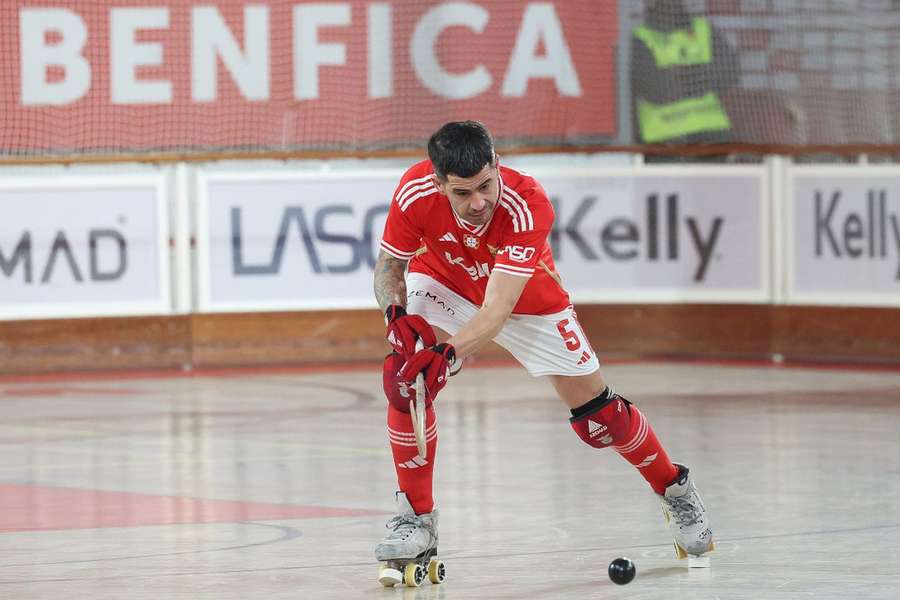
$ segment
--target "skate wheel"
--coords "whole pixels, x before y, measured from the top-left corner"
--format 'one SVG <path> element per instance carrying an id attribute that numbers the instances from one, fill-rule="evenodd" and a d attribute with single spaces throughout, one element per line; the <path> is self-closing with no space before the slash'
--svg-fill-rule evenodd
<path id="1" fill-rule="evenodd" d="M 426 574 L 425 570 L 422 565 L 416 562 L 414 562 L 406 565 L 403 576 L 404 583 L 408 587 L 419 587 L 424 581 Z"/>
<path id="2" fill-rule="evenodd" d="M 385 587 L 392 587 L 397 584 L 402 583 L 403 579 L 403 574 L 397 569 L 384 565 L 379 569 L 379 583 Z"/>
<path id="3" fill-rule="evenodd" d="M 688 557 L 688 555 L 687 551 L 682 548 L 676 543 L 674 543 L 675 553 L 677 558 L 680 559 L 684 559 Z"/>
<path id="4" fill-rule="evenodd" d="M 433 559 L 428 563 L 428 577 L 432 584 L 441 584 L 446 578 L 446 571 L 444 563 L 441 560 Z"/>

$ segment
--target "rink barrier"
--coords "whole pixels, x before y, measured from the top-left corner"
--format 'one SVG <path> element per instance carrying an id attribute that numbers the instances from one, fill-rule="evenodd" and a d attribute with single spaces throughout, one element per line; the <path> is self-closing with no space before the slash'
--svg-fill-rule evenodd
<path id="1" fill-rule="evenodd" d="M 112 166 L 25 169 L 4 173 L 0 189 L 9 201 L 5 228 L 0 234 L 0 282 L 6 301 L 0 304 L 0 373 L 109 368 L 179 368 L 367 360 L 384 352 L 380 319 L 371 298 L 371 270 L 386 204 L 404 162 L 352 161 L 348 164 L 317 161 L 305 163 Z M 545 186 L 556 205 L 558 227 L 551 236 L 560 269 L 578 307 L 579 316 L 602 355 L 654 355 L 899 362 L 900 353 L 900 166 L 806 166 L 773 156 L 763 165 L 717 166 L 652 166 L 628 159 L 609 164 L 575 154 L 560 165 L 546 158 L 525 165 Z M 74 211 L 69 200 L 96 190 L 122 189 L 121 210 L 87 199 Z M 134 274 L 122 269 L 122 247 L 139 251 L 144 263 L 128 254 L 128 266 L 145 265 Z M 241 212 L 241 257 L 235 252 L 236 208 Z M 239 265 L 247 278 L 222 277 Z M 52 190 L 56 201 L 40 197 L 41 190 Z M 297 294 L 297 281 L 304 281 L 305 294 Z M 484 355 L 505 356 L 498 348 Z M 281 263 L 275 268 L 280 238 Z"/>
<path id="2" fill-rule="evenodd" d="M 180 371 L 226 367 L 378 363 L 389 350 L 383 338 L 383 321 L 375 310 L 341 310 L 251 313 L 232 313 L 134 317 L 0 321 L 0 375 L 78 371 L 157 369 Z M 900 312 L 893 308 L 727 304 L 595 304 L 579 306 L 578 317 L 602 360 L 645 357 L 692 358 L 720 361 L 766 361 L 776 363 L 900 365 Z M 492 344 L 477 354 L 476 361 L 510 359 L 506 351 Z"/>

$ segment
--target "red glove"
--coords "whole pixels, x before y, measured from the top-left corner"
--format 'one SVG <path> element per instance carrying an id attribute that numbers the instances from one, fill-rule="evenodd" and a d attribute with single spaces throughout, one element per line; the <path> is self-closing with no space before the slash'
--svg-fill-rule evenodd
<path id="1" fill-rule="evenodd" d="M 415 399 L 415 389 L 400 377 L 399 373 L 405 362 L 403 356 L 395 352 L 386 355 L 383 365 L 383 387 L 385 395 L 389 403 L 396 409 L 405 413 L 410 413 L 409 404 L 410 400 Z M 426 398 L 426 406 L 432 404 Z"/>
<path id="2" fill-rule="evenodd" d="M 428 404 L 432 403 L 438 393 L 446 384 L 452 366 L 456 360 L 455 349 L 451 344 L 443 343 L 422 349 L 411 356 L 400 370 L 399 377 L 413 389 L 416 377 L 419 373 L 423 373 L 426 392 L 426 400 Z"/>
<path id="3" fill-rule="evenodd" d="M 433 346 L 436 342 L 435 334 L 431 326 L 420 315 L 408 315 L 403 307 L 399 305 L 390 305 L 386 310 L 385 315 L 387 323 L 387 339 L 391 344 L 394 351 L 408 358 L 414 354 L 417 339 L 422 339 L 424 347 Z"/>

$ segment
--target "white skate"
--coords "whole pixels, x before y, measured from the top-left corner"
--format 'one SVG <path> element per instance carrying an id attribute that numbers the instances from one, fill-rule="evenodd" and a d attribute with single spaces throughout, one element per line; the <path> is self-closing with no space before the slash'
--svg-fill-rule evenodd
<path id="1" fill-rule="evenodd" d="M 379 573 L 379 582 L 387 588 L 402 583 L 410 587 L 418 587 L 424 582 L 426 575 L 433 584 L 443 583 L 446 574 L 443 562 L 436 558 L 438 537 L 437 530 L 438 511 L 416 515 L 404 492 L 396 492 L 398 514 L 386 524 L 390 532 L 384 540 L 375 547 L 375 558 L 382 563 Z"/>
<path id="2" fill-rule="evenodd" d="M 664 495 L 659 496 L 667 523 L 673 533 L 676 555 L 679 559 L 688 558 L 690 567 L 709 567 L 709 560 L 705 554 L 715 549 L 712 531 L 709 524 L 706 508 L 689 474 L 689 470 L 681 465 L 676 465 L 679 469 L 679 475 L 675 482 L 668 486 Z"/>

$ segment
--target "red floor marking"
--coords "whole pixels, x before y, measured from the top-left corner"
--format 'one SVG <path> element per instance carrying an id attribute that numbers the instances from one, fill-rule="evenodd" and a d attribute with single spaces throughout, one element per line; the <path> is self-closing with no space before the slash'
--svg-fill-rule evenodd
<path id="1" fill-rule="evenodd" d="M 382 362 L 355 362 L 317 363 L 298 365 L 284 365 L 242 366 L 215 368 L 200 368 L 193 370 L 164 369 L 97 371 L 83 371 L 29 374 L 25 375 L 0 375 L 0 384 L 23 383 L 141 380 L 199 378 L 217 377 L 222 378 L 236 378 L 261 375 L 356 372 L 368 371 L 380 374 Z M 609 357 L 599 356 L 601 368 L 608 365 L 652 364 L 683 364 L 780 369 L 841 370 L 879 372 L 900 372 L 900 362 L 819 362 L 787 360 L 781 363 L 763 359 L 716 359 L 675 356 Z M 521 367 L 514 359 L 476 359 L 466 363 L 466 370 L 499 367 Z"/>
<path id="2" fill-rule="evenodd" d="M 159 525 L 318 518 L 368 516 L 389 514 L 382 511 L 313 506 L 215 500 L 197 498 L 31 485 L 0 485 L 0 532 L 125 527 Z"/>
<path id="3" fill-rule="evenodd" d="M 73 387 L 28 387 L 26 388 L 17 388 L 0 390 L 0 394 L 8 396 L 24 396 L 28 397 L 35 396 L 89 395 L 94 396 L 102 395 L 125 396 L 130 396 L 144 394 L 145 392 L 139 390 L 125 389 L 97 388 Z"/>

